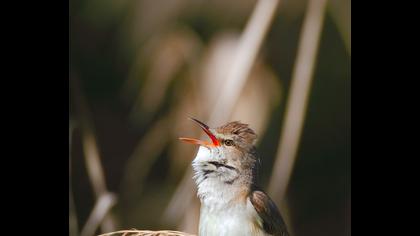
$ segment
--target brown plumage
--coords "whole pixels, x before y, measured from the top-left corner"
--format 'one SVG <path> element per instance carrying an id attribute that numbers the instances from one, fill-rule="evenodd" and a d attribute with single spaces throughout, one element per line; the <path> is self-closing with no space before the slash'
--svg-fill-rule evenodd
<path id="1" fill-rule="evenodd" d="M 257 190 L 253 190 L 250 195 L 250 200 L 254 207 L 257 212 L 263 221 L 263 227 L 266 232 L 273 235 L 277 236 L 287 236 L 288 232 L 285 224 L 276 206 L 272 200 L 264 192 Z"/>
<path id="2" fill-rule="evenodd" d="M 107 233 L 99 235 L 97 236 L 197 236 L 195 235 L 183 232 L 177 231 L 163 230 L 157 231 L 143 230 L 139 230 L 134 229 L 130 230 L 124 230 Z"/>

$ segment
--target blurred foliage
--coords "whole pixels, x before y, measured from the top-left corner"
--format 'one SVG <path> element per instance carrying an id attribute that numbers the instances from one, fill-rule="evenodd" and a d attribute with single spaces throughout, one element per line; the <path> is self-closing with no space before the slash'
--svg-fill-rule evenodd
<path id="1" fill-rule="evenodd" d="M 119 229 L 175 229 L 177 225 L 168 225 L 160 221 L 163 211 L 194 155 L 194 147 L 178 144 L 177 137 L 182 135 L 199 136 L 201 131 L 186 120 L 188 114 L 198 118 L 206 117 L 209 109 L 217 96 L 218 87 L 230 65 L 232 52 L 237 44 L 237 40 L 256 2 L 250 0 L 220 1 L 196 1 L 178 0 L 174 1 L 90 0 L 70 0 L 70 80 L 84 96 L 90 113 L 108 188 L 119 196 L 117 205 L 113 208 Z M 297 161 L 287 196 L 289 200 L 291 216 L 296 235 L 350 235 L 350 27 L 350 1 L 331 1 L 325 20 L 311 94 Z M 262 159 L 262 184 L 267 186 L 277 147 L 291 75 L 294 64 L 306 1 L 298 0 L 282 2 L 240 100 L 232 114 L 232 119 L 238 119 L 251 124 L 259 134 L 258 150 Z M 86 173 L 81 136 L 80 126 L 74 126 L 71 138 L 71 184 L 79 228 L 83 226 L 94 204 L 94 195 Z M 77 108 L 80 104 L 74 96 L 74 91 L 70 91 L 70 117 L 77 123 L 83 116 Z"/>

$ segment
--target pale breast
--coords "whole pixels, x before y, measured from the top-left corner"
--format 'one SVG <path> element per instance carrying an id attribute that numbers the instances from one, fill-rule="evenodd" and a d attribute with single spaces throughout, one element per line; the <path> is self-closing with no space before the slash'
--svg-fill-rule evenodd
<path id="1" fill-rule="evenodd" d="M 267 235 L 262 228 L 261 220 L 251 203 L 247 199 L 247 202 L 243 204 L 237 204 L 231 207 L 226 207 L 222 209 L 217 209 L 201 206 L 200 217 L 199 236 L 243 236 L 247 235 L 254 236 L 265 236 Z"/>

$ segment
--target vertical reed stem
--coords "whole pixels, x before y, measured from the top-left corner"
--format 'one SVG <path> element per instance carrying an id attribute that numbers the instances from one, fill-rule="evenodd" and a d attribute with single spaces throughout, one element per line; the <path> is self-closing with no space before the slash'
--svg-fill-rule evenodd
<path id="1" fill-rule="evenodd" d="M 289 182 L 295 161 L 298 148 L 299 141 L 302 131 L 310 88 L 313 76 L 313 72 L 320 39 L 321 32 L 324 19 L 324 15 L 327 0 L 309 0 L 306 12 L 306 16 L 304 21 L 298 49 L 297 58 L 292 77 L 292 81 L 289 96 L 287 103 L 283 127 L 278 146 L 278 150 L 272 173 L 268 190 L 273 199 L 278 203 L 282 201 Z"/>

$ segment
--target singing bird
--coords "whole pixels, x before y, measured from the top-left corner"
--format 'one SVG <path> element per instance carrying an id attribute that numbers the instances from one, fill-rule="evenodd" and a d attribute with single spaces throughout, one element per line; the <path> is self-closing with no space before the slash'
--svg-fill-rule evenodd
<path id="1" fill-rule="evenodd" d="M 192 138 L 179 138 L 183 141 L 194 144 L 199 145 L 198 153 L 192 163 L 195 181 L 198 189 L 197 193 L 201 203 L 199 227 L 199 236 L 207 236 L 238 235 L 267 236 L 265 235 L 284 236 L 289 235 L 282 217 L 273 201 L 261 189 L 257 183 L 259 161 L 255 146 L 256 134 L 248 125 L 235 121 L 216 128 L 211 128 L 199 120 L 190 118 L 198 124 L 212 141 L 204 141 Z"/>

